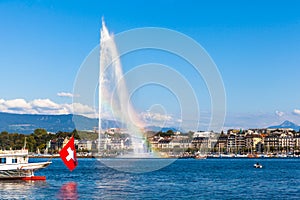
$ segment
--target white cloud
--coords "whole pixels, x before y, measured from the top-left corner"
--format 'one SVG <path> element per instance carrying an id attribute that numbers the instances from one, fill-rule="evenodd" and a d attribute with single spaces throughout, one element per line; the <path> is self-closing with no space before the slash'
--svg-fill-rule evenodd
<path id="1" fill-rule="evenodd" d="M 55 114 L 53 115 L 62 114 L 69 114 L 74 113 L 73 110 L 75 110 L 75 114 L 78 114 L 83 115 L 89 117 L 96 117 L 95 113 L 95 109 L 87 105 L 79 104 L 81 103 L 67 104 L 59 104 L 54 102 L 49 99 L 36 99 L 31 101 L 27 101 L 23 99 L 16 99 L 8 100 L 0 99 L 0 112 L 14 113 L 21 114 Z"/>
<path id="2" fill-rule="evenodd" d="M 94 109 L 87 105 L 84 105 L 80 103 L 73 103 L 72 105 L 75 113 L 82 114 L 91 114 L 95 113 L 95 109 Z"/>
<path id="3" fill-rule="evenodd" d="M 277 110 L 276 109 L 275 113 L 277 116 L 282 117 L 284 114 L 285 113 Z"/>
<path id="4" fill-rule="evenodd" d="M 146 121 L 169 121 L 173 120 L 172 116 L 167 114 L 154 113 L 150 112 L 144 112 L 140 114 L 143 120 L 144 119 Z"/>
<path id="5" fill-rule="evenodd" d="M 300 110 L 298 109 L 294 109 L 293 112 L 293 114 L 300 115 Z"/>
<path id="6" fill-rule="evenodd" d="M 33 108 L 44 109 L 48 109 L 53 110 L 58 109 L 62 106 L 60 105 L 55 103 L 49 99 L 38 99 L 31 101 L 30 104 Z"/>
<path id="7" fill-rule="evenodd" d="M 72 93 L 64 92 L 61 92 L 57 93 L 57 96 L 62 97 L 67 97 L 72 98 L 73 96 L 73 94 Z"/>
<path id="8" fill-rule="evenodd" d="M 9 109 L 17 110 L 22 109 L 29 109 L 30 107 L 30 105 L 23 99 L 12 99 L 14 100 L 9 100 L 2 102 L 3 105 Z"/>
<path id="9" fill-rule="evenodd" d="M 180 119 L 178 119 L 173 116 L 169 114 L 164 114 L 156 112 L 151 112 L 147 111 L 149 112 L 143 112 L 139 114 L 139 118 L 143 121 L 145 127 L 146 126 L 152 126 L 167 127 L 171 127 L 169 126 L 175 127 L 173 126 L 178 127 L 180 124 L 181 126 L 182 120 Z"/>

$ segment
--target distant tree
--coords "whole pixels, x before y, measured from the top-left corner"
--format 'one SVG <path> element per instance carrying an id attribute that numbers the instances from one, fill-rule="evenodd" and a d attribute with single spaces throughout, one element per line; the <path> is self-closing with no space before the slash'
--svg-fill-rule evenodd
<path id="1" fill-rule="evenodd" d="M 46 144 L 42 143 L 44 144 L 40 144 L 40 145 L 36 147 L 39 149 L 41 153 L 44 153 L 44 151 L 46 148 Z"/>
<path id="2" fill-rule="evenodd" d="M 64 132 L 60 131 L 56 133 L 56 138 L 62 138 L 71 137 L 69 136 L 73 135 L 68 132 Z"/>
<path id="3" fill-rule="evenodd" d="M 9 133 L 5 131 L 3 131 L 2 133 L 1 131 L 0 137 L 0 141 L 1 149 L 6 150 L 4 149 L 9 149 Z"/>
<path id="4" fill-rule="evenodd" d="M 170 136 L 175 134 L 174 133 L 172 130 L 171 130 L 169 130 L 165 133 Z"/>
<path id="5" fill-rule="evenodd" d="M 46 135 L 47 135 L 47 131 L 44 129 L 38 128 L 40 129 L 35 129 L 34 131 L 34 135 L 41 137 L 41 136 Z"/>
<path id="6" fill-rule="evenodd" d="M 80 140 L 80 137 L 78 132 L 75 128 L 71 133 L 73 136 L 74 134 L 74 139 L 76 139 Z"/>
<path id="7" fill-rule="evenodd" d="M 42 129 L 38 128 L 40 129 L 35 129 L 34 132 L 29 135 L 26 136 L 22 134 L 14 133 L 9 133 L 3 130 L 0 134 L 0 149 L 6 150 L 13 149 L 21 149 L 24 147 L 25 141 L 25 137 L 26 139 L 26 148 L 31 152 L 36 152 L 38 148 L 42 153 L 45 150 L 49 141 L 58 138 L 60 138 L 71 137 L 73 134 L 75 139 L 80 139 L 80 137 L 76 129 L 75 129 L 71 132 L 59 132 L 55 134 L 48 133 L 45 129 Z"/>
<path id="8" fill-rule="evenodd" d="M 174 133 L 172 130 L 167 130 L 169 131 L 165 132 L 160 131 L 155 134 L 157 136 L 165 137 L 169 137 L 175 134 Z"/>
<path id="9" fill-rule="evenodd" d="M 64 132 L 60 131 L 56 133 L 56 137 L 59 138 L 63 138 L 70 137 L 74 136 L 74 139 L 80 139 L 80 137 L 77 130 L 75 129 L 71 132 Z"/>
<path id="10" fill-rule="evenodd" d="M 26 137 L 26 145 L 27 149 L 31 152 L 35 152 L 36 150 L 36 141 L 33 135 L 32 134 Z"/>

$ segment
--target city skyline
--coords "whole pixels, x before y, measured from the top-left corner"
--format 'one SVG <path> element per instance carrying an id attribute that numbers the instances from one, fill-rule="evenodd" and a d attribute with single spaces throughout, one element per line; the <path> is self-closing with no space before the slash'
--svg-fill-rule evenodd
<path id="1" fill-rule="evenodd" d="M 0 37 L 0 50 L 2 55 L 0 72 L 2 76 L 0 86 L 2 92 L 0 98 L 0 112 L 43 114 L 66 114 L 72 112 L 73 84 L 82 63 L 92 49 L 99 44 L 99 37 L 101 25 L 101 17 L 105 18 L 109 30 L 115 34 L 135 28 L 150 27 L 160 27 L 174 30 L 184 34 L 198 42 L 208 53 L 217 66 L 223 80 L 227 99 L 227 112 L 225 127 L 266 127 L 287 120 L 300 124 L 300 94 L 296 92 L 299 87 L 296 80 L 300 71 L 299 64 L 300 41 L 298 36 L 300 32 L 300 21 L 299 2 L 291 0 L 288 4 L 283 1 L 266 2 L 256 1 L 239 2 L 235 1 L 224 2 L 220 1 L 201 2 L 193 1 L 184 2 L 180 1 L 176 2 L 171 1 L 144 3 L 136 2 L 111 4 L 107 2 L 92 1 L 88 4 L 81 1 L 69 3 L 65 1 L 58 3 L 54 1 L 2 1 L 0 5 L 1 17 L 3 22 Z M 179 118 L 176 106 L 176 99 L 171 99 L 172 94 L 165 93 L 158 102 L 154 101 L 163 88 L 149 88 L 141 94 L 137 93 L 132 100 L 141 116 L 147 117 L 150 106 L 158 104 L 164 105 L 168 112 L 162 113 L 150 113 L 151 117 L 159 121 L 167 121 L 170 125 L 178 123 Z M 135 54 L 134 59 L 126 58 L 121 60 L 125 72 L 143 63 L 156 62 L 163 63 L 178 70 L 187 64 L 173 56 L 150 51 Z M 197 97 L 201 100 L 202 114 L 205 123 L 209 120 L 210 98 L 204 81 L 195 78 L 192 69 L 185 74 L 197 92 Z M 83 109 L 91 113 L 93 108 L 83 105 Z"/>

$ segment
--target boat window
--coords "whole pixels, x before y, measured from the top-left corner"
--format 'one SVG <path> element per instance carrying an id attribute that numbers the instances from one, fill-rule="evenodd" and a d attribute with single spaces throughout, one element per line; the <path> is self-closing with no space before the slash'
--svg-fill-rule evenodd
<path id="1" fill-rule="evenodd" d="M 15 157 L 13 160 L 12 158 L 12 163 L 17 163 L 17 159 Z"/>
<path id="2" fill-rule="evenodd" d="M 0 158 L 0 163 L 6 163 L 6 158 Z"/>

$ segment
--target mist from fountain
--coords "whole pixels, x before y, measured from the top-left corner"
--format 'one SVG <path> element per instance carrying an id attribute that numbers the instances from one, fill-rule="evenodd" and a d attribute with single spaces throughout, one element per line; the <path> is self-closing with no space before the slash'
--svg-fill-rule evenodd
<path id="1" fill-rule="evenodd" d="M 133 149 L 133 154 L 123 155 L 123 157 L 143 158 L 144 157 L 153 157 L 149 150 L 145 144 L 145 140 L 143 136 L 142 128 L 146 126 L 141 122 L 130 101 L 130 97 L 128 93 L 120 59 L 114 38 L 109 32 L 105 24 L 104 20 L 102 20 L 102 26 L 100 40 L 100 63 L 99 86 L 99 140 L 100 138 L 101 122 L 100 118 L 109 118 L 113 120 L 116 120 L 124 124 L 131 137 L 131 145 Z"/>

